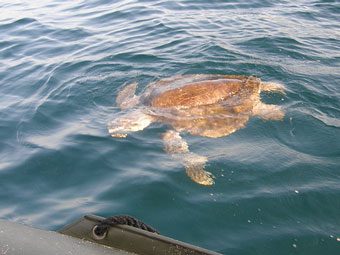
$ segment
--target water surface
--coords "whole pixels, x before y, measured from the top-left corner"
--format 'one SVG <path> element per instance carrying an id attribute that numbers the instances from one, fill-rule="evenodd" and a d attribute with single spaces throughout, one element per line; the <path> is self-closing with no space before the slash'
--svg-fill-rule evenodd
<path id="1" fill-rule="evenodd" d="M 274 1 L 210 1 L 194 0 L 92 1 L 5 1 L 0 2 L 0 218 L 46 229 L 55 230 L 87 213 L 103 215 L 130 214 L 144 220 L 165 235 L 226 254 L 337 254 L 340 249 L 340 180 L 340 54 L 339 1 L 316 0 Z M 209 157 L 208 169 L 217 177 L 214 187 L 203 187 L 194 183 L 185 175 L 183 167 L 164 153 L 160 136 L 167 128 L 161 125 L 154 125 L 123 140 L 115 140 L 108 136 L 106 124 L 119 110 L 114 104 L 117 93 L 126 83 L 139 82 L 139 92 L 150 82 L 174 75 L 195 73 L 256 75 L 264 80 L 284 83 L 287 88 L 286 96 L 264 95 L 263 102 L 281 105 L 287 111 L 284 121 L 264 121 L 254 117 L 245 128 L 227 137 L 212 139 L 184 135 L 194 152 Z"/>

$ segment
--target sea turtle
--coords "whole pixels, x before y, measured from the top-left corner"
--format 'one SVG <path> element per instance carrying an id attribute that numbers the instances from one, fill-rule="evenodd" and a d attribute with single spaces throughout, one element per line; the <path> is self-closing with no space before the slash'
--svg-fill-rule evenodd
<path id="1" fill-rule="evenodd" d="M 124 138 L 131 132 L 142 130 L 154 122 L 163 123 L 171 127 L 163 136 L 165 151 L 173 156 L 183 164 L 189 177 L 194 181 L 203 185 L 212 185 L 214 182 L 212 174 L 204 169 L 207 158 L 189 151 L 187 142 L 180 136 L 180 132 L 186 132 L 192 135 L 214 138 L 226 136 L 244 127 L 251 116 L 257 116 L 266 120 L 280 120 L 285 116 L 281 107 L 262 103 L 260 99 L 260 92 L 279 92 L 284 93 L 284 86 L 273 82 L 263 82 L 254 76 L 232 75 L 215 75 L 199 74 L 197 75 L 185 75 L 162 79 L 147 86 L 143 93 L 136 95 L 137 82 L 124 87 L 118 94 L 116 100 L 117 105 L 123 110 L 116 118 L 109 122 L 108 129 L 111 136 L 117 138 Z"/>

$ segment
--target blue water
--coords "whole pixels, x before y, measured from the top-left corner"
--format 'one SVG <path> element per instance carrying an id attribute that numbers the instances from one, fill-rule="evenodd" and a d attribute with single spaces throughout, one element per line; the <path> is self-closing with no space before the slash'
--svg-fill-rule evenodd
<path id="1" fill-rule="evenodd" d="M 106 216 L 118 214 L 129 214 L 141 219 L 165 235 L 226 254 L 339 254 L 340 247 L 340 2 L 328 0 L 262 1 L 222 1 L 184 0 L 178 1 L 156 0 L 38 1 L 4 0 L 0 5 L 0 218 L 46 229 L 55 230 L 85 214 L 91 213 Z M 265 121 L 253 117 L 246 127 L 227 137 L 212 139 L 185 135 L 193 152 L 209 157 L 207 169 L 215 175 L 215 185 L 211 187 L 198 186 L 186 176 L 183 167 L 164 153 L 161 137 L 166 128 L 161 125 L 154 125 L 125 139 L 117 140 L 108 135 L 106 124 L 119 110 L 115 105 L 116 94 L 126 83 L 138 81 L 140 92 L 150 82 L 173 75 L 198 73 L 257 75 L 263 80 L 285 83 L 287 95 L 263 95 L 263 102 L 281 105 L 287 113 L 283 121 Z"/>

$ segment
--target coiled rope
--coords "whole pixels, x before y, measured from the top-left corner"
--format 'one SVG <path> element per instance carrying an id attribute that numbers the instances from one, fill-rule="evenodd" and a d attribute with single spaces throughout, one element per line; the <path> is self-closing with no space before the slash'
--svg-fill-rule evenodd
<path id="1" fill-rule="evenodd" d="M 97 237 L 104 237 L 108 231 L 110 227 L 118 225 L 126 225 L 138 228 L 152 233 L 156 233 L 158 234 L 160 233 L 150 226 L 135 218 L 127 215 L 117 215 L 119 216 L 115 216 L 109 217 L 103 220 L 94 227 L 93 232 Z"/>

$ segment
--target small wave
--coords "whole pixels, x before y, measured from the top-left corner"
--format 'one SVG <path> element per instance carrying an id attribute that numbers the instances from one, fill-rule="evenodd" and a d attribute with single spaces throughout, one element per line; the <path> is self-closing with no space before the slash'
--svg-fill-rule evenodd
<path id="1" fill-rule="evenodd" d="M 9 30 L 18 29 L 23 27 L 29 24 L 33 23 L 38 22 L 36 19 L 30 18 L 22 18 L 8 23 L 2 24 L 0 26 L 0 31 L 2 30 L 7 32 Z"/>
<path id="2" fill-rule="evenodd" d="M 300 108 L 300 111 L 311 116 L 325 124 L 326 126 L 340 128 L 340 118 L 330 116 L 327 114 L 315 108 Z M 340 112 L 337 113 L 340 115 Z"/>

